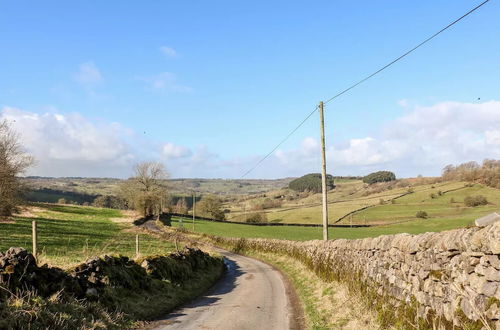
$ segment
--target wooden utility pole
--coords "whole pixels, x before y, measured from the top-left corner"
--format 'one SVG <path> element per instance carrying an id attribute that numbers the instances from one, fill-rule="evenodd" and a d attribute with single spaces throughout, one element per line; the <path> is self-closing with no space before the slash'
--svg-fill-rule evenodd
<path id="1" fill-rule="evenodd" d="M 325 138 L 324 127 L 324 115 L 323 102 L 320 102 L 319 106 L 320 120 L 321 141 L 322 163 L 322 202 L 323 224 L 323 240 L 328 240 L 328 211 L 327 198 L 326 163 Z"/>
<path id="2" fill-rule="evenodd" d="M 36 221 L 32 221 L 32 253 L 36 261 L 38 253 L 37 252 L 37 231 L 37 223 Z"/>

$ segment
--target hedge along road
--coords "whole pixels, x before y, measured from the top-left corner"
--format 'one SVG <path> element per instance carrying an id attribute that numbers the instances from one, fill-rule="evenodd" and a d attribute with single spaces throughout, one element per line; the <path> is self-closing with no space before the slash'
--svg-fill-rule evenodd
<path id="1" fill-rule="evenodd" d="M 227 270 L 221 280 L 204 295 L 169 314 L 162 320 L 153 323 L 153 329 L 236 329 L 240 330 L 251 329 L 301 329 L 301 308 L 291 286 L 278 270 L 267 264 L 260 261 L 223 250 L 216 250 L 225 257 Z"/>

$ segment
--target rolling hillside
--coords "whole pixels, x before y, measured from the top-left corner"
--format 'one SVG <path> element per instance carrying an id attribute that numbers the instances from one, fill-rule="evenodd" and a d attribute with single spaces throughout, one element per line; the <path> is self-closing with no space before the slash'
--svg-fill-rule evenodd
<path id="1" fill-rule="evenodd" d="M 370 193 L 373 187 L 365 185 L 359 181 L 348 181 L 350 182 L 339 183 L 336 189 L 329 192 L 329 215 L 330 223 L 349 224 L 366 224 L 379 225 L 397 223 L 403 221 L 415 220 L 416 211 L 426 211 L 431 219 L 442 219 L 471 221 L 478 217 L 494 211 L 500 210 L 500 190 L 492 188 L 479 184 L 472 185 L 462 182 L 426 183 L 403 187 L 387 189 Z M 275 192 L 270 192 L 260 197 L 249 198 L 238 203 L 226 203 L 229 211 L 228 218 L 237 221 L 243 214 L 251 212 L 264 212 L 269 222 L 286 223 L 313 223 L 320 224 L 322 220 L 321 194 L 314 194 L 291 201 L 281 198 L 283 201 L 280 207 L 271 208 L 263 210 L 252 210 L 252 205 L 256 204 L 256 199 L 283 197 L 288 192 L 282 190 Z M 488 200 L 488 205 L 473 207 L 464 206 L 464 197 L 483 194 Z"/>

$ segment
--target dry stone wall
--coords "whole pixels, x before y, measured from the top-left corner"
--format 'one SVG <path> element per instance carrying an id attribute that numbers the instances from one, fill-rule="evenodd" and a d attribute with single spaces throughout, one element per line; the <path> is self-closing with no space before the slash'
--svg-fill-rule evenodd
<path id="1" fill-rule="evenodd" d="M 408 304 L 416 305 L 418 317 L 440 317 L 457 325 L 462 324 L 463 318 L 479 322 L 493 324 L 500 330 L 500 221 L 483 228 L 474 227 L 437 233 L 427 233 L 419 235 L 401 234 L 354 240 L 339 239 L 326 242 L 319 241 L 296 242 L 280 240 L 254 239 L 231 239 L 215 238 L 220 243 L 228 244 L 240 250 L 251 249 L 267 252 L 276 252 L 288 254 L 304 262 L 317 272 L 333 278 L 340 279 L 356 274 L 380 294 L 390 297 L 395 305 Z"/>

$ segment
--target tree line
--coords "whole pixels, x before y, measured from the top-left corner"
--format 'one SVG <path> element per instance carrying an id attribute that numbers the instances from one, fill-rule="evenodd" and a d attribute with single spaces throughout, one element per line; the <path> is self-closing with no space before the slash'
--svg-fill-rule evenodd
<path id="1" fill-rule="evenodd" d="M 310 173 L 294 180 L 289 183 L 289 189 L 301 192 L 307 191 L 312 192 L 318 193 L 322 191 L 322 175 L 319 173 Z M 327 190 L 331 190 L 335 187 L 334 182 L 334 177 L 328 173 L 326 177 Z"/>
<path id="2" fill-rule="evenodd" d="M 480 166 L 475 160 L 457 165 L 448 165 L 443 168 L 442 173 L 442 179 L 446 181 L 456 180 L 459 181 L 464 181 L 476 183 L 481 183 L 487 186 L 500 189 L 500 160 L 489 159 L 485 159 Z"/>

